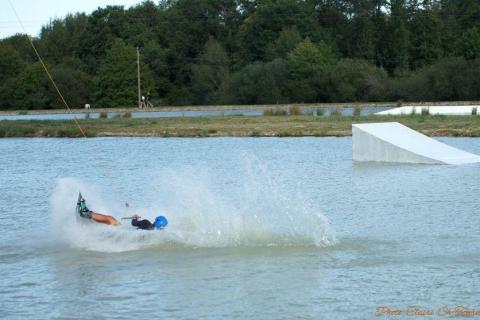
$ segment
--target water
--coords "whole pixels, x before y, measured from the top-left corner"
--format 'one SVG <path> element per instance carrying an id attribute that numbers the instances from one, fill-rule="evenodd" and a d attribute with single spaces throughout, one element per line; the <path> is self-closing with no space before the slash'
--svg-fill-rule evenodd
<path id="1" fill-rule="evenodd" d="M 154 118 L 177 117 L 193 117 L 216 116 L 261 116 L 265 113 L 263 109 L 235 109 L 231 110 L 196 110 L 174 111 L 160 111 L 138 112 L 132 112 L 132 118 Z M 77 113 L 75 114 L 43 114 L 21 115 L 0 115 L 0 120 L 62 120 L 85 119 L 87 116 L 85 113 Z M 375 113 L 389 109 L 386 107 L 362 107 L 360 115 L 371 115 Z M 337 110 L 343 115 L 349 116 L 353 115 L 353 108 L 348 107 Z M 121 117 L 122 113 L 116 112 L 109 112 L 106 116 L 109 118 Z M 91 112 L 88 116 L 93 119 L 99 118 L 100 114 L 97 112 Z M 304 112 L 308 115 L 315 111 L 311 108 L 304 108 Z M 332 109 L 325 108 L 325 116 L 331 115 Z"/>
<path id="2" fill-rule="evenodd" d="M 480 165 L 453 166 L 353 164 L 351 160 L 351 138 L 210 138 L 206 139 L 146 138 L 97 138 L 93 139 L 0 139 L 0 203 L 3 213 L 0 217 L 0 317 L 10 319 L 130 319 L 134 316 L 143 319 L 374 319 L 379 306 L 405 310 L 410 306 L 435 310 L 443 307 L 479 309 L 480 283 L 480 184 Z M 160 232 L 132 230 L 126 225 L 118 227 L 80 225 L 74 219 L 74 204 L 80 189 L 92 209 L 120 216 L 133 213 L 122 206 L 125 199 L 144 217 L 151 218 L 160 213 L 170 218 L 169 228 Z M 480 155 L 480 140 L 473 138 L 441 138 L 448 144 Z"/>

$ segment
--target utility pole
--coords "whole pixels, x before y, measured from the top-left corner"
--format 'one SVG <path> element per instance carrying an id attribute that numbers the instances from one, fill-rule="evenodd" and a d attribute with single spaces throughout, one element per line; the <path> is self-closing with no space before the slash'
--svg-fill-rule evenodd
<path id="1" fill-rule="evenodd" d="M 142 107 L 141 94 L 141 89 L 140 72 L 140 60 L 139 47 L 137 47 L 137 69 L 138 87 L 138 108 L 140 108 Z"/>

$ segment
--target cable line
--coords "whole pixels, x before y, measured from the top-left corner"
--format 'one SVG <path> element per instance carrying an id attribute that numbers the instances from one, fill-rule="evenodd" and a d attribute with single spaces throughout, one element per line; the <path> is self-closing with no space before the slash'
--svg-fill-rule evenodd
<path id="1" fill-rule="evenodd" d="M 73 112 L 61 92 L 48 69 L 44 61 L 38 51 L 31 37 L 27 33 L 20 18 L 15 8 L 10 0 L 8 0 L 9 3 L 20 25 L 29 41 L 29 42 L 35 53 L 35 54 L 53 85 L 55 89 L 69 113 L 73 116 L 73 120 L 84 138 L 88 140 L 88 138 L 84 130 Z M 120 189 L 115 188 L 115 184 L 113 179 L 107 172 L 108 170 L 106 165 L 103 165 L 99 158 L 97 158 L 97 154 L 95 151 L 93 157 L 98 161 L 99 167 L 105 170 L 101 173 L 110 181 L 110 184 L 115 190 L 117 194 L 121 195 L 121 198 L 127 199 L 123 194 Z M 129 208 L 128 202 L 125 202 L 125 207 Z"/>

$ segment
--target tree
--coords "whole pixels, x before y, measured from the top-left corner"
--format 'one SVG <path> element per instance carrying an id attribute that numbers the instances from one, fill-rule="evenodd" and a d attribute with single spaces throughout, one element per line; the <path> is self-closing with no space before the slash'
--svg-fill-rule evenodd
<path id="1" fill-rule="evenodd" d="M 81 108 L 87 103 L 91 103 L 93 98 L 92 91 L 92 77 L 83 71 L 80 67 L 82 64 L 78 59 L 72 58 L 66 58 L 62 64 L 54 66 L 51 70 L 53 78 L 70 107 Z M 53 100 L 52 98 L 52 107 L 57 108 L 64 108 L 63 102 L 60 99 L 56 93 Z"/>
<path id="2" fill-rule="evenodd" d="M 285 103 L 289 101 L 288 96 L 288 92 L 285 79 L 288 77 L 288 65 L 286 60 L 279 58 L 267 63 L 257 62 L 246 66 L 234 74 L 231 78 L 229 86 L 229 103 L 246 104 Z"/>
<path id="3" fill-rule="evenodd" d="M 340 102 L 365 101 L 379 101 L 385 98 L 388 75 L 383 69 L 378 68 L 374 65 L 364 60 L 341 59 L 336 66 L 331 69 L 328 94 L 330 101 Z"/>
<path id="4" fill-rule="evenodd" d="M 480 27 L 473 27 L 464 32 L 463 36 L 461 38 L 460 47 L 460 52 L 466 59 L 471 60 L 475 59 L 480 58 Z"/>
<path id="5" fill-rule="evenodd" d="M 121 39 L 126 29 L 127 30 L 124 7 L 120 6 L 108 6 L 105 8 L 99 8 L 93 12 L 88 18 L 85 30 L 78 41 L 80 45 L 79 45 L 77 54 L 82 60 L 86 62 L 90 73 L 94 74 L 99 62 L 105 57 L 106 50 L 111 47 L 115 39 Z"/>
<path id="6" fill-rule="evenodd" d="M 281 58 L 285 59 L 290 52 L 302 41 L 302 38 L 296 27 L 289 27 L 283 29 L 280 34 L 278 38 L 273 42 L 268 45 L 266 49 L 266 56 L 267 60 L 273 60 L 277 58 Z"/>
<path id="7" fill-rule="evenodd" d="M 8 79 L 8 78 L 13 77 L 20 73 L 24 66 L 24 62 L 21 57 L 19 53 L 10 45 L 0 44 L 0 83 L 2 83 Z"/>
<path id="8" fill-rule="evenodd" d="M 141 47 L 143 93 L 149 90 L 153 98 L 159 98 L 167 104 L 218 103 L 225 101 L 247 103 L 272 103 L 290 101 L 379 100 L 385 86 L 391 87 L 383 95 L 390 99 L 410 99 L 431 100 L 461 98 L 480 99 L 475 76 L 480 54 L 480 0 L 161 0 L 147 0 L 131 7 L 111 6 L 99 8 L 90 14 L 77 14 L 53 19 L 43 27 L 38 38 L 31 39 L 72 105 L 82 105 L 85 101 L 99 102 L 107 106 L 136 105 L 136 80 L 135 47 Z M 59 106 L 59 101 L 37 64 L 37 58 L 26 36 L 19 34 L 0 40 L 0 106 L 4 108 L 31 108 Z M 390 77 L 384 78 L 384 69 Z"/>
<path id="9" fill-rule="evenodd" d="M 231 39 L 232 35 L 229 33 L 235 30 L 235 18 L 229 15 L 232 11 L 232 6 L 235 6 L 235 1 L 229 0 L 222 1 L 208 0 L 180 0 L 176 1 L 172 1 L 170 6 L 167 7 L 163 24 L 165 27 L 165 45 L 169 48 L 168 57 L 171 67 L 174 71 L 171 79 L 175 86 L 184 87 L 181 91 L 184 95 L 186 87 L 190 87 L 192 67 L 210 37 L 217 39 L 220 42 L 227 38 Z M 227 22 L 229 27 L 231 26 L 232 30 L 226 30 Z"/>
<path id="10" fill-rule="evenodd" d="M 374 1 L 368 0 L 357 0 L 355 1 L 351 1 L 351 6 L 347 6 L 346 13 L 351 17 L 344 31 L 346 31 L 342 45 L 346 56 L 354 58 L 362 58 L 373 62 L 375 51 L 376 32 L 374 23 L 375 11 L 376 7 Z"/>
<path id="11" fill-rule="evenodd" d="M 438 7 L 431 5 L 426 7 L 417 3 L 417 7 L 412 8 L 413 12 L 411 20 L 409 24 L 410 33 L 409 64 L 411 69 L 415 70 L 424 66 L 430 65 L 443 56 L 442 42 L 442 36 L 441 32 L 443 28 L 442 20 L 440 19 Z"/>
<path id="12" fill-rule="evenodd" d="M 264 1 L 258 1 L 254 12 L 245 20 L 240 29 L 239 36 L 240 37 L 243 51 L 244 59 L 249 62 L 257 60 L 264 60 L 266 52 L 267 46 L 278 38 L 280 33 L 284 28 L 295 27 L 303 37 L 308 36 L 312 39 L 317 40 L 321 39 L 322 33 L 316 20 L 315 12 L 308 2 L 295 0 L 268 0 Z"/>
<path id="13" fill-rule="evenodd" d="M 175 71 L 171 66 L 168 59 L 168 49 L 161 47 L 157 42 L 152 40 L 146 43 L 144 48 L 142 49 L 142 53 L 143 61 L 148 64 L 149 69 L 151 70 L 152 76 L 155 82 L 155 91 L 159 98 L 165 99 L 168 95 L 171 90 L 172 90 L 173 84 L 170 79 L 172 78 Z"/>
<path id="14" fill-rule="evenodd" d="M 29 65 L 24 69 L 18 77 L 17 81 L 15 81 L 15 90 L 13 94 L 13 105 L 18 109 L 38 109 L 51 108 L 55 95 L 54 89 L 45 72 L 41 64 L 38 62 Z"/>
<path id="15" fill-rule="evenodd" d="M 390 16 L 381 39 L 381 43 L 379 51 L 379 61 L 381 66 L 387 70 L 390 74 L 394 74 L 394 72 L 400 73 L 408 70 L 408 60 L 409 35 L 406 23 L 407 23 L 407 15 L 405 3 L 406 0 L 391 0 L 390 5 Z"/>
<path id="16" fill-rule="evenodd" d="M 41 53 L 43 58 L 48 61 L 57 64 L 61 63 L 64 58 L 73 56 L 79 50 L 80 40 L 84 35 L 87 23 L 87 16 L 82 13 L 81 14 L 69 15 L 62 19 L 55 19 L 51 21 L 46 25 L 42 27 L 38 44 L 38 49 Z"/>
<path id="17" fill-rule="evenodd" d="M 125 11 L 125 19 L 126 24 L 122 31 L 121 38 L 125 41 L 135 46 L 144 47 L 148 43 L 153 41 L 164 40 L 160 37 L 164 31 L 164 26 L 162 22 L 162 15 L 159 7 L 156 6 L 154 2 L 150 0 L 146 0 L 136 5 Z"/>
<path id="18" fill-rule="evenodd" d="M 222 97 L 225 93 L 226 86 L 229 76 L 229 63 L 226 51 L 219 42 L 212 38 L 210 38 L 205 45 L 203 52 L 199 58 L 199 62 L 192 67 L 192 91 L 195 95 L 195 102 L 199 104 L 210 104 L 221 103 Z"/>
<path id="19" fill-rule="evenodd" d="M 318 100 L 324 92 L 321 92 L 320 88 L 322 80 L 325 79 L 325 67 L 333 65 L 336 59 L 332 49 L 322 42 L 317 45 L 313 44 L 309 38 L 305 38 L 288 56 L 289 74 L 289 86 L 291 94 L 291 98 L 296 102 L 314 102 Z"/>
<path id="20" fill-rule="evenodd" d="M 348 50 L 347 41 L 349 29 L 350 17 L 347 12 L 348 8 L 348 2 L 343 0 L 308 0 L 316 15 L 317 24 L 320 26 L 322 36 L 320 40 L 324 41 L 333 48 L 339 51 L 341 55 L 347 55 L 349 51 Z"/>
<path id="21" fill-rule="evenodd" d="M 106 57 L 98 68 L 98 72 L 94 78 L 95 92 L 95 104 L 100 107 L 132 107 L 137 105 L 137 75 L 136 52 L 135 48 L 126 44 L 122 39 L 115 39 L 111 47 L 106 52 Z M 142 61 L 141 63 L 142 85 L 143 92 L 150 92 L 154 87 L 154 81 L 146 64 Z"/>
<path id="22" fill-rule="evenodd" d="M 33 63 L 37 61 L 37 57 L 36 57 L 34 52 L 28 39 L 29 36 L 25 34 L 16 34 L 16 35 L 0 40 L 0 44 L 9 46 L 17 51 L 23 61 L 27 63 Z M 38 41 L 33 37 L 33 41 L 38 43 Z"/>
<path id="23" fill-rule="evenodd" d="M 410 101 L 448 101 L 473 100 L 480 95 L 480 59 L 472 60 L 469 61 L 459 57 L 453 58 L 449 57 L 443 59 L 432 65 L 421 69 L 407 77 L 396 81 L 394 89 L 395 98 Z"/>

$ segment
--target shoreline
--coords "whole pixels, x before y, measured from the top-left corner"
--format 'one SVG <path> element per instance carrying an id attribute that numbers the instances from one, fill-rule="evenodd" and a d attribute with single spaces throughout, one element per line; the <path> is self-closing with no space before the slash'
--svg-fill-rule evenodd
<path id="1" fill-rule="evenodd" d="M 91 113 L 100 113 L 104 112 L 111 113 L 140 112 L 171 112 L 194 111 L 220 111 L 243 110 L 257 110 L 280 109 L 287 109 L 293 107 L 299 107 L 300 109 L 309 108 L 319 108 L 323 109 L 338 108 L 354 108 L 358 106 L 370 108 L 395 108 L 401 106 L 438 106 L 453 105 L 457 106 L 472 105 L 479 105 L 480 101 L 453 101 L 451 102 L 373 102 L 362 102 L 326 103 L 300 103 L 278 104 L 246 105 L 205 105 L 197 106 L 193 105 L 185 106 L 162 106 L 151 108 L 124 107 L 114 108 L 93 108 L 89 109 L 81 108 L 71 108 L 72 113 L 76 114 Z M 28 115 L 65 114 L 71 113 L 64 108 L 56 109 L 7 110 L 0 110 L 0 115 L 5 116 Z"/>
<path id="2" fill-rule="evenodd" d="M 287 109 L 292 107 L 307 108 L 352 108 L 359 105 L 363 107 L 379 108 L 392 107 L 392 108 L 397 106 L 397 104 L 393 102 L 371 103 L 314 103 L 282 104 L 243 105 L 201 105 L 197 106 L 193 105 L 181 106 L 162 106 L 150 108 L 127 107 L 111 108 L 93 108 L 89 109 L 81 108 L 72 108 L 71 110 L 73 114 L 95 113 L 100 113 L 104 112 L 111 113 L 140 112 L 171 112 L 194 111 L 224 111 L 247 110 Z M 6 116 L 21 115 L 36 115 L 59 114 L 71 114 L 64 108 L 60 108 L 58 109 L 43 109 L 21 110 L 0 110 L 0 115 Z"/>
<path id="3" fill-rule="evenodd" d="M 399 122 L 428 136 L 475 137 L 480 137 L 480 116 L 423 116 L 419 115 L 397 116 L 331 116 L 291 115 L 289 116 L 220 116 L 161 118 L 127 118 L 105 119 L 83 119 L 78 121 L 88 137 L 307 137 L 350 136 L 352 123 L 391 122 Z M 0 138 L 19 137 L 65 137 L 78 138 L 83 136 L 73 120 L 18 120 L 14 121 L 4 120 L 0 122 Z"/>

